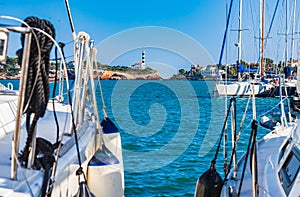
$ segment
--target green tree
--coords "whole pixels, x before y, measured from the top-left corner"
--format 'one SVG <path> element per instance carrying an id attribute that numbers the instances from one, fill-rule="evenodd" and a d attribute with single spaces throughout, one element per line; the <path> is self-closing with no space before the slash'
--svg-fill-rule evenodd
<path id="1" fill-rule="evenodd" d="M 274 60 L 273 60 L 269 58 L 265 58 L 265 63 L 268 65 L 273 65 L 274 64 Z"/>
<path id="2" fill-rule="evenodd" d="M 179 69 L 179 73 L 183 75 L 184 75 L 186 71 L 184 70 L 186 69 Z"/>
<path id="3" fill-rule="evenodd" d="M 16 58 L 14 58 L 7 56 L 6 63 L 7 65 L 11 65 L 11 66 L 15 65 L 18 61 L 18 59 Z"/>

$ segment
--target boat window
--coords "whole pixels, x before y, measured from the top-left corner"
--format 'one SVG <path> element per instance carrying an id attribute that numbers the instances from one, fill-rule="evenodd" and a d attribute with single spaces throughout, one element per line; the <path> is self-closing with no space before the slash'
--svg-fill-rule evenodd
<path id="1" fill-rule="evenodd" d="M 6 60 L 7 42 L 8 38 L 8 33 L 4 32 L 5 31 L 0 30 L 0 62 L 5 62 Z"/>
<path id="2" fill-rule="evenodd" d="M 1 39 L 0 40 L 0 56 L 4 55 L 4 46 L 5 40 Z"/>
<path id="3" fill-rule="evenodd" d="M 300 153 L 299 149 L 295 146 L 290 153 L 284 164 L 279 173 L 279 175 L 281 182 L 283 188 L 287 196 L 288 196 L 293 186 L 298 174 L 300 169 L 300 164 L 299 166 L 300 160 Z"/>

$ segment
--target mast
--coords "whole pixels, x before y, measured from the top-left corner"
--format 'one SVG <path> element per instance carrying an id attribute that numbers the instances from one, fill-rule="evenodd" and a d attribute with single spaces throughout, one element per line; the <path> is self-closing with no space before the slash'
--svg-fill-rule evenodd
<path id="1" fill-rule="evenodd" d="M 288 65 L 288 0 L 286 0 L 286 22 L 285 37 L 285 46 L 286 44 L 285 51 L 285 67 L 289 66 Z M 286 75 L 285 77 L 287 77 Z"/>
<path id="2" fill-rule="evenodd" d="M 223 150 L 224 166 L 224 173 L 227 173 L 228 169 L 227 162 L 227 137 L 228 139 L 227 134 L 227 126 L 226 124 L 225 133 L 224 131 Z M 228 107 L 227 106 L 227 98 L 225 95 L 224 110 L 224 118 L 226 118 L 226 112 Z M 226 50 L 225 48 L 226 52 L 225 55 L 226 61 L 225 61 L 227 64 L 228 60 L 228 46 L 226 43 Z M 228 16 L 228 0 L 226 0 L 226 16 Z M 225 66 L 225 82 L 227 82 L 227 66 Z M 228 25 L 226 19 L 226 26 Z M 227 88 L 226 91 L 227 93 Z"/>
<path id="3" fill-rule="evenodd" d="M 239 22 L 238 37 L 238 45 L 237 43 L 238 51 L 238 60 L 237 65 L 238 63 L 237 67 L 238 69 L 238 67 L 241 63 L 241 48 L 242 32 L 242 0 L 239 0 Z M 239 71 L 238 74 L 238 80 L 240 80 L 241 76 L 239 75 L 241 75 Z"/>
<path id="4" fill-rule="evenodd" d="M 68 0 L 65 0 L 65 3 L 67 11 L 68 16 L 71 29 L 74 42 L 76 39 L 76 34 L 73 21 L 72 18 L 72 17 L 69 4 Z"/>
<path id="5" fill-rule="evenodd" d="M 260 72 L 261 76 L 263 76 L 265 72 L 264 71 L 264 14 L 265 0 L 260 0 L 260 33 L 261 37 L 260 35 L 261 41 L 261 57 L 260 68 Z"/>
<path id="6" fill-rule="evenodd" d="M 291 51 L 291 63 L 293 63 L 294 49 L 294 38 L 295 30 L 296 14 L 296 0 L 294 0 L 293 12 L 293 16 L 292 31 L 292 36 Z"/>
<path id="7" fill-rule="evenodd" d="M 296 90 L 299 97 L 300 94 L 300 70 L 297 70 L 297 81 Z M 298 42 L 298 64 L 297 69 L 298 69 L 300 65 L 299 61 L 300 63 L 300 39 Z"/>

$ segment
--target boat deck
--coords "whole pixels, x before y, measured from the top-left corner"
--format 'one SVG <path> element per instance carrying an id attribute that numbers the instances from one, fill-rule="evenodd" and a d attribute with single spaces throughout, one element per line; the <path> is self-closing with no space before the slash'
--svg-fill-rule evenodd
<path id="1" fill-rule="evenodd" d="M 284 130 L 280 127 L 278 127 L 272 132 L 266 135 L 263 139 L 258 142 L 257 149 L 257 168 L 259 191 L 259 196 L 287 196 L 282 186 L 282 182 L 278 177 L 280 161 L 280 152 L 282 147 L 290 134 L 296 126 L 294 122 L 288 128 Z M 250 167 L 250 157 L 248 157 L 245 173 L 240 196 L 252 196 L 252 175 Z M 238 181 L 229 180 L 226 187 L 223 188 L 223 197 L 225 192 L 224 188 L 229 189 L 228 187 L 234 188 L 234 193 L 238 193 L 241 178 L 244 164 L 245 160 L 245 156 L 239 161 L 238 166 L 237 177 L 234 179 Z M 228 194 L 228 190 L 226 193 Z"/>
<path id="2" fill-rule="evenodd" d="M 30 184 L 28 183 L 37 182 L 42 183 L 43 177 L 42 171 L 28 170 L 24 168 L 18 168 L 17 176 L 17 180 L 11 180 L 10 177 L 13 132 L 15 127 L 16 101 L 16 97 L 2 95 L 1 97 L 0 106 L 2 110 L 0 112 L 6 114 L 0 114 L 1 131 L 0 138 L 0 152 L 1 156 L 0 163 L 0 196 L 24 196 L 24 192 L 34 194 L 39 193 L 41 189 L 39 185 Z M 55 124 L 52 104 L 51 101 L 48 105 L 46 113 L 44 117 L 40 119 L 37 128 L 37 137 L 42 137 L 55 144 L 56 139 L 56 133 L 57 129 Z M 60 137 L 65 133 L 69 134 L 71 130 L 70 119 L 71 118 L 70 111 L 70 106 L 65 104 L 55 103 L 56 114 L 58 119 L 58 123 L 60 126 Z M 63 143 L 67 146 L 61 149 L 61 155 L 66 153 L 74 143 L 74 137 L 70 135 L 71 136 L 64 136 Z M 26 132 L 23 116 L 21 128 L 19 151 L 24 147 L 27 136 L 27 130 Z M 64 162 L 60 162 L 60 166 L 64 167 Z M 79 132 L 79 136 L 82 136 L 83 132 Z"/>

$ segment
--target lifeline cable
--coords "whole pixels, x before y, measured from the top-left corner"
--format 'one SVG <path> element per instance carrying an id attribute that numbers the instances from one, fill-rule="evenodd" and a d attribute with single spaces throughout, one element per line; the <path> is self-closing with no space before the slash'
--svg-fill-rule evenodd
<path id="1" fill-rule="evenodd" d="M 223 182 L 223 184 L 227 181 L 227 177 L 229 174 L 229 170 L 231 167 L 233 160 L 233 153 L 236 152 L 236 148 L 239 140 L 243 125 L 244 122 L 246 117 L 246 114 L 251 98 L 250 96 L 249 98 L 246 105 L 243 116 L 242 117 L 242 118 L 239 129 L 232 151 L 229 164 L 228 167 L 227 173 L 226 171 Z"/>
<path id="2" fill-rule="evenodd" d="M 218 77 L 219 73 L 220 69 L 223 56 L 225 46 L 227 35 L 228 30 L 229 26 L 229 24 L 231 13 L 232 8 L 233 0 L 231 0 L 229 10 L 229 12 L 226 23 L 226 28 L 224 33 L 222 46 L 220 55 L 219 59 L 218 68 L 218 72 L 217 79 L 219 76 Z"/>
<path id="3" fill-rule="evenodd" d="M 100 93 L 102 101 L 102 108 L 104 115 L 104 119 L 107 119 L 108 117 L 106 110 L 106 107 L 103 93 L 102 86 L 101 84 L 99 74 L 98 76 L 98 83 L 100 91 Z"/>
<path id="4" fill-rule="evenodd" d="M 215 163 L 216 163 L 217 156 L 221 145 L 221 143 L 225 129 L 227 120 L 229 116 L 230 111 L 232 104 L 233 100 L 235 100 L 235 99 L 233 96 L 230 100 L 230 102 L 227 112 L 224 122 L 222 130 L 220 135 L 218 144 L 216 152 L 213 161 L 212 159 L 212 164 Z"/>
<path id="5" fill-rule="evenodd" d="M 242 184 L 243 184 L 244 176 L 246 170 L 247 160 L 248 162 L 248 157 L 251 147 L 252 142 L 253 144 L 253 136 L 255 132 L 254 130 L 256 129 L 257 131 L 257 122 L 258 121 L 254 120 L 252 122 L 252 128 L 251 133 L 249 139 L 247 150 L 245 157 L 245 158 L 242 174 L 239 187 L 238 194 L 237 196 L 239 197 L 241 192 Z"/>

